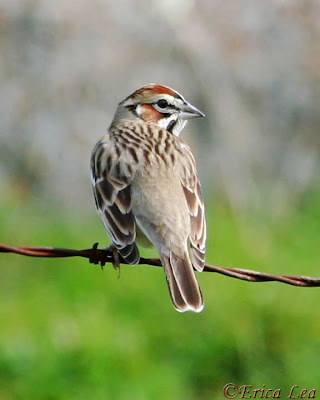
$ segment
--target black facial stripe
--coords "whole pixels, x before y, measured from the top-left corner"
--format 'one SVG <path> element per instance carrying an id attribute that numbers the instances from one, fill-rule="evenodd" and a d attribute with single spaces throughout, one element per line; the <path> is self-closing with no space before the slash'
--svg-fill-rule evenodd
<path id="1" fill-rule="evenodd" d="M 179 120 L 174 120 L 170 121 L 169 125 L 168 125 L 166 130 L 170 132 L 171 133 L 173 133 L 173 130 L 175 126 L 178 121 Z"/>
<path id="2" fill-rule="evenodd" d="M 164 119 L 165 118 L 169 118 L 172 114 L 168 113 L 161 113 Z"/>
<path id="3" fill-rule="evenodd" d="M 136 116 L 138 116 L 136 109 L 138 107 L 135 105 L 128 105 L 127 108 Z"/>

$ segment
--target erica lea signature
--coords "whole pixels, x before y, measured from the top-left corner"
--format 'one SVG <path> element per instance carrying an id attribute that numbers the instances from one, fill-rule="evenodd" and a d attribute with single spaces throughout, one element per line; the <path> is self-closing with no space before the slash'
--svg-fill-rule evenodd
<path id="1" fill-rule="evenodd" d="M 245 385 L 239 386 L 233 383 L 227 383 L 223 388 L 223 394 L 225 398 L 232 399 L 238 398 L 239 399 L 277 399 L 281 398 L 294 399 L 312 399 L 316 398 L 316 389 L 311 389 L 301 388 L 297 385 L 293 385 L 289 390 L 285 392 L 280 388 L 275 389 L 271 388 L 267 388 L 264 383 L 261 388 L 256 388 L 252 385 Z"/>

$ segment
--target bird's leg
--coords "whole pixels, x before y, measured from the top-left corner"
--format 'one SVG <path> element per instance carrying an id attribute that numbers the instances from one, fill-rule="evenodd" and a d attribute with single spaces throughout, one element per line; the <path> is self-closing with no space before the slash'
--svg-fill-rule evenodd
<path id="1" fill-rule="evenodd" d="M 102 257 L 101 252 L 102 251 L 98 249 L 98 243 L 95 243 L 92 248 L 90 253 L 89 262 L 96 265 L 99 264 L 102 270 L 103 268 L 106 263 L 107 262 L 111 262 L 114 268 L 119 270 L 120 272 L 120 260 L 119 253 L 116 247 L 112 244 L 104 248 L 103 251 L 107 253 Z M 111 256 L 112 257 L 112 261 L 108 260 L 109 257 L 109 260 Z"/>
<path id="2" fill-rule="evenodd" d="M 112 264 L 114 268 L 120 271 L 120 261 L 119 252 L 115 245 L 111 244 L 103 249 L 106 251 L 112 252 L 113 259 Z"/>

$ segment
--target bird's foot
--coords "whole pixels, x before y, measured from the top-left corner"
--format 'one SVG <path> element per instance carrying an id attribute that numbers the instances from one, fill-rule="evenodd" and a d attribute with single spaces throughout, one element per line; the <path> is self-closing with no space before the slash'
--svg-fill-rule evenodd
<path id="1" fill-rule="evenodd" d="M 98 263 L 103 271 L 104 267 L 106 263 L 107 262 L 111 262 L 114 268 L 114 269 L 119 270 L 119 275 L 120 273 L 120 258 L 118 249 L 112 244 L 102 249 L 98 249 L 98 243 L 95 243 L 92 248 L 90 253 L 89 262 L 93 264 L 98 265 Z"/>
<path id="2" fill-rule="evenodd" d="M 101 257 L 101 250 L 98 249 L 98 243 L 95 243 L 92 247 L 90 254 L 89 261 L 91 263 L 96 265 L 99 264 L 101 268 L 102 270 L 106 262 L 106 260 Z"/>
<path id="3" fill-rule="evenodd" d="M 111 261 L 114 269 L 119 270 L 120 270 L 120 258 L 118 249 L 112 244 L 104 248 L 105 251 L 112 252 L 112 254 L 113 260 Z"/>

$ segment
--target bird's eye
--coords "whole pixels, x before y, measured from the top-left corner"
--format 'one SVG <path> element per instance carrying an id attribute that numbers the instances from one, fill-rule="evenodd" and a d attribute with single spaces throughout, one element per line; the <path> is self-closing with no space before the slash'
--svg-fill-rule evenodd
<path id="1" fill-rule="evenodd" d="M 159 108 L 161 108 L 165 109 L 168 105 L 168 104 L 167 100 L 163 99 L 159 99 L 161 100 L 158 100 L 157 104 Z"/>

